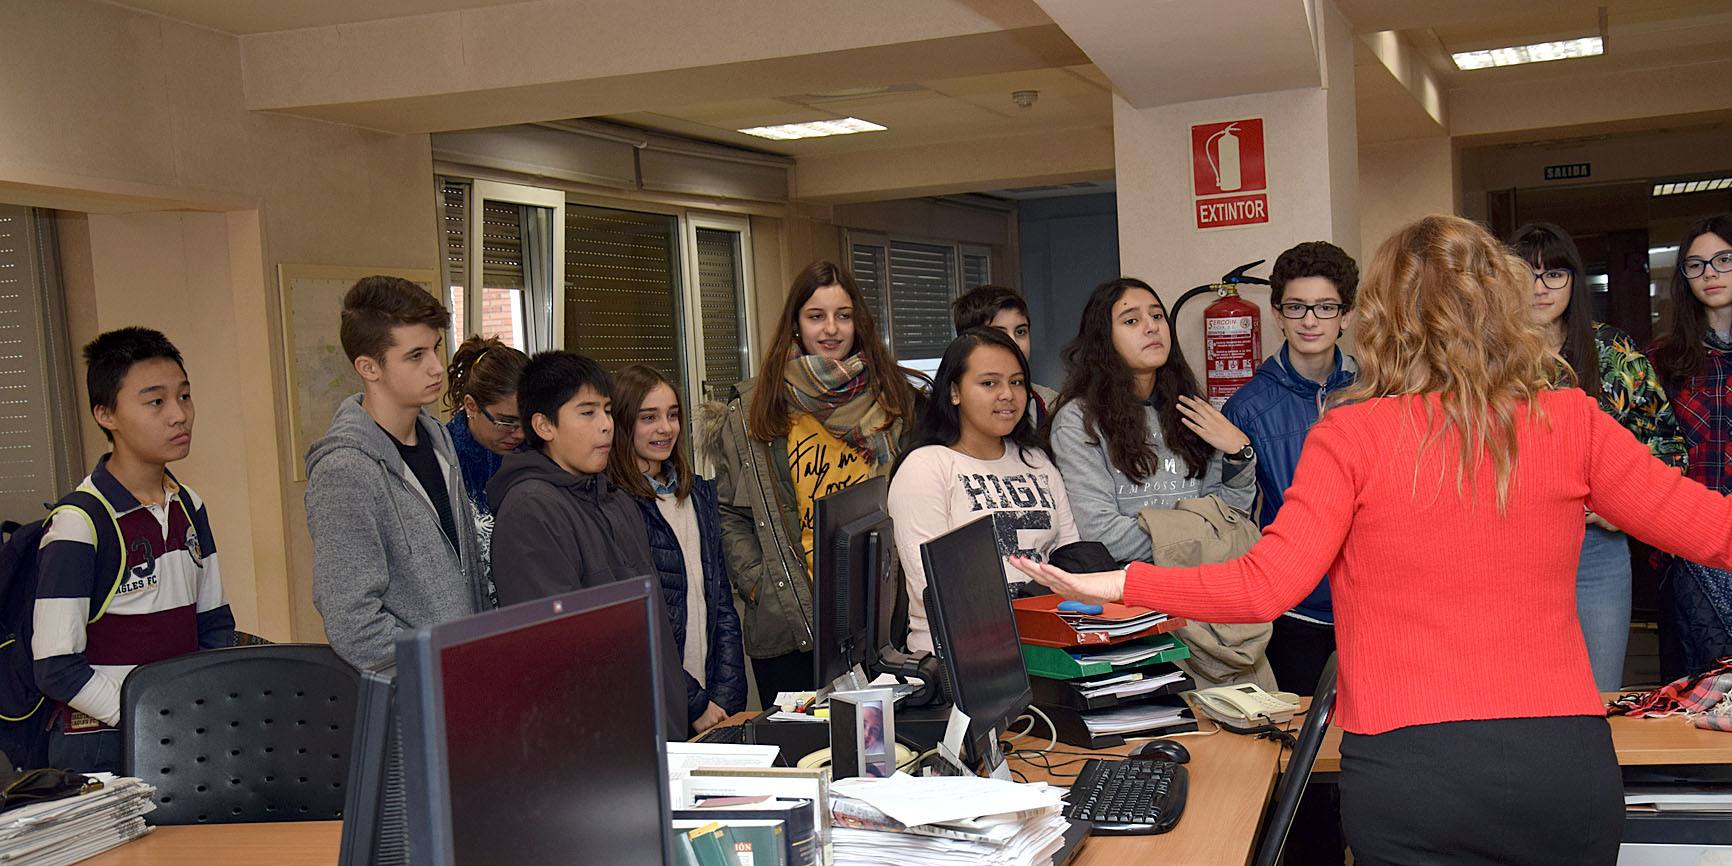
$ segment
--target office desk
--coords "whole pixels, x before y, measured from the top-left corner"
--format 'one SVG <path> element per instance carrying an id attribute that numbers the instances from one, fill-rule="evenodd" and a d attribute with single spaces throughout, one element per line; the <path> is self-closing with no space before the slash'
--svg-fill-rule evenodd
<path id="1" fill-rule="evenodd" d="M 1073 866 L 1123 866 L 1129 862 L 1238 866 L 1249 861 L 1261 815 L 1273 790 L 1278 753 L 1276 743 L 1225 733 L 1179 736 L 1192 755 L 1186 811 L 1173 831 L 1160 836 L 1097 837 L 1086 840 Z M 234 863 L 246 866 L 335 866 L 342 825 L 338 822 L 281 823 L 159 827 L 146 837 L 84 862 L 90 866 L 177 866 L 189 863 Z M 1010 765 L 1030 779 L 1068 786 L 1069 778 L 1050 776 L 1030 763 L 1017 758 Z M 1032 736 L 1016 743 L 1024 748 L 1037 748 L 1047 741 Z M 1129 753 L 1131 745 L 1095 753 L 1105 755 Z M 727 723 L 741 723 L 752 714 L 738 714 Z M 1061 773 L 1075 773 L 1079 764 L 1059 768 Z M 1055 764 L 1074 756 L 1053 755 Z M 1078 751 L 1060 744 L 1060 750 Z"/>
<path id="2" fill-rule="evenodd" d="M 1276 742 L 1223 732 L 1206 735 L 1181 735 L 1176 737 L 1191 754 L 1186 810 L 1175 828 L 1167 834 L 1148 836 L 1092 837 L 1085 841 L 1072 866 L 1123 866 L 1134 863 L 1237 866 L 1249 862 L 1263 812 L 1274 789 L 1279 748 Z M 1067 786 L 1071 779 L 1050 777 L 1037 766 L 1016 758 L 1010 765 L 1032 781 L 1046 781 Z M 1018 741 L 1018 746 L 1037 748 L 1047 740 L 1031 736 Z M 1097 752 L 1103 755 L 1129 753 L 1133 745 Z M 1062 773 L 1074 773 L 1080 765 L 1059 768 Z M 1054 755 L 1054 763 L 1074 757 Z M 1060 750 L 1078 751 L 1060 744 Z"/>
<path id="3" fill-rule="evenodd" d="M 1618 763 L 1625 766 L 1660 765 L 1732 765 L 1732 733 L 1699 729 L 1682 717 L 1637 719 L 1624 716 L 1608 718 Z M 1332 726 L 1327 733 L 1314 766 L 1313 774 L 1324 775 L 1338 774 L 1340 767 L 1341 729 Z"/>
<path id="4" fill-rule="evenodd" d="M 332 866 L 337 862 L 341 822 L 284 822 L 280 823 L 158 827 L 145 837 L 81 863 L 80 866 L 174 866 L 199 863 L 230 863 L 245 866 Z"/>

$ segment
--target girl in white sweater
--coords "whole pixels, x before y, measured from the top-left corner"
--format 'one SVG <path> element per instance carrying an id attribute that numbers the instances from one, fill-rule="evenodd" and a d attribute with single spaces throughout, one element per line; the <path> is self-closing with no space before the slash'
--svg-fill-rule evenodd
<path id="1" fill-rule="evenodd" d="M 909 602 L 909 651 L 932 652 L 933 646 L 924 600 L 926 581 L 919 545 L 990 513 L 995 521 L 1000 556 L 1024 556 L 1043 561 L 1053 549 L 1078 540 L 1062 480 L 1027 414 L 1030 393 L 1028 361 L 1009 337 L 993 329 L 972 329 L 962 334 L 948 347 L 940 363 L 931 395 L 914 431 L 911 445 L 893 473 L 888 499 Z M 1022 582 L 1028 578 L 1001 562 L 1008 582 Z"/>

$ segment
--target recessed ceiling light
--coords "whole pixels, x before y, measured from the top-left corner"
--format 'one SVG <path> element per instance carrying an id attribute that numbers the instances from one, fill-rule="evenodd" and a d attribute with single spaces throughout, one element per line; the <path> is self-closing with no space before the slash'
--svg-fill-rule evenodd
<path id="1" fill-rule="evenodd" d="M 740 133 L 773 140 L 792 140 L 879 131 L 885 131 L 887 127 L 853 117 L 836 119 L 738 129 Z"/>
<path id="2" fill-rule="evenodd" d="M 1651 196 L 1656 197 L 1690 193 L 1724 191 L 1732 188 L 1732 176 L 1724 177 L 1654 183 Z"/>
<path id="3" fill-rule="evenodd" d="M 1599 35 L 1577 39 L 1475 51 L 1452 53 L 1452 59 L 1459 70 L 1471 70 L 1601 55 L 1604 51 L 1603 42 Z"/>

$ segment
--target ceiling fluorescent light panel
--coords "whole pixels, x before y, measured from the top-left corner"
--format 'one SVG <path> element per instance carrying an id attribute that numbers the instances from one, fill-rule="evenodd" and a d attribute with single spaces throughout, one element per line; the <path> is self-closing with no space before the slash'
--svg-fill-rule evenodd
<path id="1" fill-rule="evenodd" d="M 1452 53 L 1452 57 L 1457 68 L 1464 71 L 1550 61 L 1596 56 L 1604 53 L 1603 39 L 1597 35 L 1577 39 L 1482 50 Z"/>
<path id="2" fill-rule="evenodd" d="M 783 141 L 880 131 L 885 131 L 887 127 L 853 117 L 738 129 L 740 133 L 766 139 Z"/>

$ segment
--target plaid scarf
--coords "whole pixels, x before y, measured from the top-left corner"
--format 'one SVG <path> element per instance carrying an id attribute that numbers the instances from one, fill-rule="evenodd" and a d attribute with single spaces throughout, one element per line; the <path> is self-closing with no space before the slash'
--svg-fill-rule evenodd
<path id="1" fill-rule="evenodd" d="M 1690 715 L 1695 727 L 1714 730 L 1732 731 L 1732 701 L 1727 700 L 1732 691 L 1732 657 L 1723 657 L 1705 672 L 1682 678 L 1651 692 L 1623 694 L 1608 704 L 1608 715 L 1626 715 L 1636 718 L 1656 718 L 1680 714 Z"/>
<path id="2" fill-rule="evenodd" d="M 795 354 L 784 367 L 784 377 L 792 398 L 799 409 L 812 415 L 831 433 L 868 457 L 873 466 L 887 466 L 894 461 L 896 443 L 887 414 L 879 403 L 863 355 L 857 353 L 841 361 L 828 360 L 817 354 Z"/>

